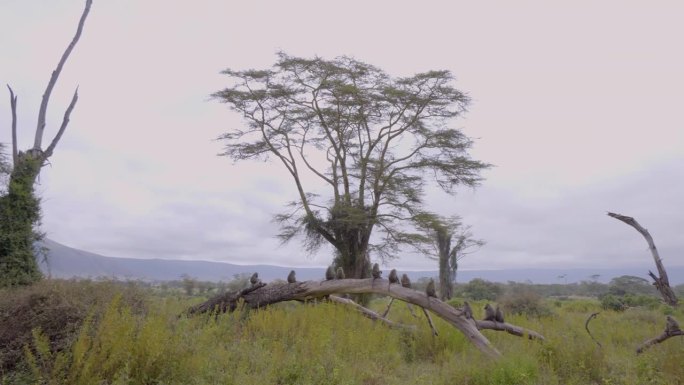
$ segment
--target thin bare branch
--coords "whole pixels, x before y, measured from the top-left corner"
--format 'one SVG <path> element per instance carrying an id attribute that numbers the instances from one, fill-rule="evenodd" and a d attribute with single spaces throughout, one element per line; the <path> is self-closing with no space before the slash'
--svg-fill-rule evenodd
<path id="1" fill-rule="evenodd" d="M 596 318 L 600 312 L 595 312 L 590 315 L 585 322 L 585 328 L 591 339 L 595 341 L 597 345 L 601 348 L 602 346 L 598 340 L 596 340 L 590 331 L 588 327 L 590 321 Z"/>
<path id="2" fill-rule="evenodd" d="M 49 100 L 53 89 L 56 83 L 64 65 L 76 44 L 80 38 L 84 25 L 92 4 L 92 0 L 86 0 L 86 4 L 78 24 L 77 30 L 72 40 L 64 52 L 55 70 L 53 71 L 45 91 L 43 95 L 39 111 L 37 126 L 33 150 L 41 150 L 43 134 L 46 123 L 46 114 Z"/>
<path id="3" fill-rule="evenodd" d="M 382 322 L 388 326 L 394 328 L 398 328 L 412 330 L 416 330 L 415 325 L 405 325 L 394 322 L 385 318 L 385 315 L 381 315 L 369 309 L 362 306 L 350 299 L 340 297 L 331 295 L 327 298 L 331 301 L 347 305 L 352 307 L 357 310 L 363 315 L 370 319 Z"/>
<path id="4" fill-rule="evenodd" d="M 16 165 L 18 161 L 18 151 L 17 146 L 18 148 L 17 139 L 17 116 L 16 112 L 17 102 L 17 97 L 8 83 L 7 87 L 10 93 L 10 97 L 12 120 L 11 130 L 12 140 L 12 154 L 13 164 Z"/>
<path id="5" fill-rule="evenodd" d="M 68 107 L 65 112 L 61 125 L 58 132 L 44 153 L 42 158 L 46 159 L 50 157 L 62 136 L 70 120 L 71 113 L 75 106 L 78 99 L 78 86 L 75 91 L 71 101 Z"/>

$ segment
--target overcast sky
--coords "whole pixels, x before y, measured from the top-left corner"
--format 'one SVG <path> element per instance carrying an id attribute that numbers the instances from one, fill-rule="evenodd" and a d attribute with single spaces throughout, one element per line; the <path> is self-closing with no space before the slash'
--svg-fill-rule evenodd
<path id="1" fill-rule="evenodd" d="M 273 236 L 279 231 L 270 219 L 297 193 L 278 163 L 233 162 L 217 155 L 223 146 L 214 139 L 227 130 L 245 125 L 241 118 L 208 96 L 228 84 L 220 70 L 270 67 L 278 50 L 303 57 L 349 55 L 402 77 L 433 69 L 449 69 L 456 77 L 455 86 L 473 98 L 467 115 L 453 123 L 476 140 L 472 157 L 495 165 L 480 188 L 460 191 L 455 197 L 432 193 L 428 200 L 444 214 L 459 214 L 488 245 L 462 261 L 461 269 L 556 268 L 653 265 L 644 239 L 633 229 L 605 215 L 607 210 L 633 216 L 651 232 L 667 265 L 684 265 L 684 113 L 684 52 L 681 47 L 684 34 L 684 3 L 677 1 L 471 1 L 342 1 L 243 1 L 95 0 L 81 39 L 65 67 L 50 102 L 45 143 L 52 139 L 77 84 L 80 97 L 68 128 L 48 166 L 42 172 L 38 189 L 43 199 L 43 230 L 56 242 L 108 256 L 147 258 L 193 259 L 319 267 L 330 263 L 330 249 L 309 257 L 297 242 L 282 248 Z M 0 82 L 10 84 L 18 95 L 20 149 L 31 147 L 41 95 L 51 72 L 74 33 L 85 0 L 1 0 L 0 5 Z M 391 264 L 396 268 L 437 269 L 436 262 L 407 253 Z M 0 96 L 0 142 L 10 143 L 9 95 Z"/>

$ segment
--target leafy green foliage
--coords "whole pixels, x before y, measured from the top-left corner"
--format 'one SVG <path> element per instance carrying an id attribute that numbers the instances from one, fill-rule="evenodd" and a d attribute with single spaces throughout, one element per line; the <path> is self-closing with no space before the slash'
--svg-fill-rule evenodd
<path id="1" fill-rule="evenodd" d="M 33 185 L 41 166 L 40 161 L 28 154 L 20 153 L 17 162 L 11 172 L 9 178 L 9 183 L 6 190 L 0 197 L 0 287 L 30 284 L 40 279 L 42 275 L 37 264 L 34 249 L 35 242 L 43 236 L 35 230 L 40 220 L 40 202 L 35 193 Z"/>
<path id="2" fill-rule="evenodd" d="M 502 294 L 503 290 L 500 284 L 495 283 L 481 279 L 473 279 L 468 283 L 459 287 L 457 295 L 475 300 L 494 300 Z"/>
<path id="3" fill-rule="evenodd" d="M 299 193 L 289 212 L 275 216 L 282 228 L 281 239 L 286 242 L 297 236 L 303 236 L 306 248 L 311 251 L 328 242 L 336 251 L 335 265 L 343 267 L 348 277 L 366 277 L 369 273 L 371 252 L 381 259 L 392 259 L 403 245 L 417 246 L 432 241 L 416 230 L 416 222 L 424 212 L 424 186 L 432 181 L 451 194 L 460 185 L 475 186 L 480 180 L 480 171 L 489 165 L 471 159 L 467 153 L 473 142 L 449 123 L 464 111 L 469 101 L 466 95 L 452 86 L 452 75 L 447 71 L 431 71 L 401 78 L 393 78 L 378 68 L 348 57 L 341 57 L 331 60 L 297 58 L 279 52 L 277 61 L 271 69 L 238 71 L 228 69 L 222 72 L 228 76 L 230 85 L 212 95 L 242 115 L 247 124 L 245 128 L 233 129 L 221 137 L 226 143 L 224 155 L 239 160 L 274 158 L 291 175 Z M 328 191 L 319 196 L 310 191 Z"/>

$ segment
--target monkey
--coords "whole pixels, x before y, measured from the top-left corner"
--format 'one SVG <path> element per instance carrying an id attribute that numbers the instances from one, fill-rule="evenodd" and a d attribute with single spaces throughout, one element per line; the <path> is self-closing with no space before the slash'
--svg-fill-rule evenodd
<path id="1" fill-rule="evenodd" d="M 335 279 L 335 272 L 332 266 L 329 266 L 326 271 L 325 276 L 326 280 L 331 280 Z"/>
<path id="2" fill-rule="evenodd" d="M 399 280 L 396 269 L 392 269 L 390 272 L 389 276 L 389 280 L 390 284 L 394 284 L 399 283 Z"/>
<path id="3" fill-rule="evenodd" d="M 436 298 L 436 293 L 434 280 L 432 279 L 431 278 L 426 288 L 426 293 L 428 298 L 428 302 L 429 302 L 429 298 L 432 297 Z"/>
<path id="4" fill-rule="evenodd" d="M 495 320 L 498 322 L 504 323 L 504 318 L 503 313 L 498 305 L 497 304 L 495 311 Z"/>
<path id="5" fill-rule="evenodd" d="M 467 301 L 464 301 L 463 310 L 463 314 L 467 319 L 471 319 L 473 318 L 473 314 L 472 309 Z"/>
<path id="6" fill-rule="evenodd" d="M 345 279 L 345 274 L 342 267 L 338 267 L 336 272 L 336 276 L 335 279 Z"/>
<path id="7" fill-rule="evenodd" d="M 372 275 L 373 279 L 377 279 L 381 277 L 382 272 L 379 268 L 379 267 L 378 263 L 375 263 L 372 268 Z"/>
<path id="8" fill-rule="evenodd" d="M 260 281 L 258 277 L 258 273 L 256 272 L 251 276 L 250 281 L 251 285 L 253 286 L 257 285 Z"/>
<path id="9" fill-rule="evenodd" d="M 674 335 L 673 334 L 681 331 L 677 321 L 672 317 L 669 314 L 667 317 L 666 334 L 670 335 Z"/>
<path id="10" fill-rule="evenodd" d="M 484 320 L 487 321 L 496 321 L 496 312 L 489 303 L 487 303 L 484 308 L 485 310 L 485 316 Z"/>
<path id="11" fill-rule="evenodd" d="M 390 290 L 391 284 L 395 283 L 393 284 L 399 283 L 399 280 L 396 269 L 392 269 L 390 272 L 388 279 L 389 281 L 388 287 L 388 291 Z"/>
<path id="12" fill-rule="evenodd" d="M 290 283 L 294 283 L 296 282 L 295 271 L 293 270 L 291 270 L 287 277 L 287 282 Z"/>
<path id="13" fill-rule="evenodd" d="M 407 274 L 404 273 L 402 276 L 401 281 L 401 285 L 406 288 L 411 288 L 411 282 Z"/>

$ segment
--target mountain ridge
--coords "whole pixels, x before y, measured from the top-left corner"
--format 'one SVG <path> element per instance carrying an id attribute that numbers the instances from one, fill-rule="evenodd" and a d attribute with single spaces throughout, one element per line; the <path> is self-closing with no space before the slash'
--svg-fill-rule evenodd
<path id="1" fill-rule="evenodd" d="M 230 281 L 237 275 L 258 272 L 261 279 L 267 282 L 277 279 L 285 279 L 290 270 L 294 269 L 299 280 L 323 279 L 326 268 L 316 267 L 290 267 L 261 264 L 249 265 L 238 265 L 225 262 L 186 260 L 120 258 L 101 255 L 63 245 L 50 239 L 46 239 L 38 246 L 47 248 L 47 259 L 40 261 L 41 270 L 48 276 L 55 278 L 98 278 L 102 277 L 129 280 L 158 281 L 178 280 L 185 275 L 203 281 Z M 648 270 L 654 267 L 643 267 L 603 269 L 580 268 L 570 269 L 520 269 L 498 270 L 459 270 L 457 274 L 457 282 L 467 282 L 475 278 L 479 278 L 495 282 L 529 282 L 541 284 L 559 283 L 563 284 L 591 280 L 593 275 L 600 275 L 596 280 L 605 283 L 618 276 L 631 275 L 648 279 Z M 667 266 L 671 286 L 684 283 L 684 266 Z M 437 269 L 428 271 L 404 271 L 414 280 L 423 277 L 438 277 Z"/>

